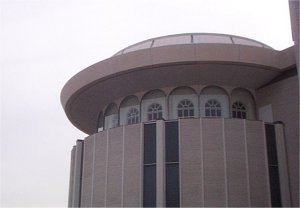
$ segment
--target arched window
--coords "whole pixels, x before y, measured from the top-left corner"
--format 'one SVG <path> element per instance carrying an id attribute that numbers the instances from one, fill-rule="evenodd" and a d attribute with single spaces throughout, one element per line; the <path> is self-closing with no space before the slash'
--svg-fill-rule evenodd
<path id="1" fill-rule="evenodd" d="M 155 103 L 151 104 L 148 108 L 147 113 L 148 117 L 148 121 L 155 120 L 163 119 L 162 118 L 163 112 L 162 107 L 161 105 L 157 103 Z"/>
<path id="2" fill-rule="evenodd" d="M 208 86 L 203 89 L 200 94 L 200 116 L 203 117 L 218 117 L 229 118 L 231 113 L 230 108 L 229 97 L 226 91 L 222 88 L 215 86 Z M 218 103 L 218 108 L 216 103 Z"/>
<path id="3" fill-rule="evenodd" d="M 120 125 L 125 125 L 137 123 L 140 121 L 140 108 L 139 101 L 137 97 L 133 95 L 129 95 L 121 102 L 119 111 Z"/>
<path id="4" fill-rule="evenodd" d="M 255 101 L 254 97 L 251 92 L 246 89 L 238 88 L 236 89 L 234 89 L 231 94 L 231 105 L 232 117 L 235 118 L 249 119 L 252 120 L 256 119 L 255 105 Z M 245 110 L 244 111 L 241 105 L 242 104 Z"/>
<path id="5" fill-rule="evenodd" d="M 127 116 L 127 124 L 135 124 L 139 122 L 139 110 L 136 108 L 132 108 L 128 111 Z"/>
<path id="6" fill-rule="evenodd" d="M 102 110 L 99 114 L 98 118 L 97 131 L 98 132 L 104 131 L 103 130 L 103 126 L 104 128 L 103 121 L 103 115 Z"/>
<path id="7" fill-rule="evenodd" d="M 169 119 L 176 119 L 186 117 L 198 117 L 199 113 L 198 108 L 198 96 L 196 92 L 193 88 L 185 86 L 181 86 L 176 88 L 172 91 L 171 92 L 168 97 L 169 115 L 168 113 Z M 191 112 L 191 109 L 187 106 L 188 102 L 193 105 L 193 109 Z M 190 109 L 190 111 L 184 111 L 185 108 L 185 110 Z"/>
<path id="8" fill-rule="evenodd" d="M 238 101 L 232 104 L 232 117 L 235 118 L 246 119 L 247 117 L 247 112 L 246 108 L 244 104 Z"/>
<path id="9" fill-rule="evenodd" d="M 158 120 L 163 118 L 167 119 L 167 115 L 166 108 L 167 110 L 166 99 L 166 94 L 162 91 L 157 89 L 147 92 L 142 98 L 141 106 L 140 121 L 145 122 L 153 120 Z"/>
<path id="10" fill-rule="evenodd" d="M 222 115 L 222 110 L 220 102 L 218 102 L 218 101 L 214 99 L 212 99 L 208 100 L 205 104 L 205 116 L 208 117 L 221 117 Z"/>
<path id="11" fill-rule="evenodd" d="M 107 107 L 106 111 L 105 109 L 104 120 L 104 128 L 107 129 L 113 128 L 118 126 L 118 109 L 116 104 L 112 103 Z"/>
<path id="12" fill-rule="evenodd" d="M 193 103 L 189 100 L 187 99 L 183 99 L 185 100 L 180 101 L 177 107 L 178 118 L 187 118 L 194 117 L 194 107 Z"/>

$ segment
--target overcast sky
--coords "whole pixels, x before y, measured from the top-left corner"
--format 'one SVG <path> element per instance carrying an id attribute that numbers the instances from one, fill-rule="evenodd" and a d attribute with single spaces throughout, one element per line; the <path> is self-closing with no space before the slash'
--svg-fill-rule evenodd
<path id="1" fill-rule="evenodd" d="M 81 70 L 94 63 L 109 57 L 123 48 L 140 41 L 154 37 L 172 34 L 196 32 L 217 33 L 238 35 L 254 39 L 264 43 L 278 50 L 282 50 L 292 45 L 288 6 L 288 0 L 118 0 L 68 0 L 0 0 L 1 20 L 0 30 L 1 106 L 1 206 L 66 206 L 68 198 L 69 172 L 70 166 L 70 152 L 77 139 L 83 139 L 86 135 L 78 130 L 70 123 L 65 115 L 60 103 L 60 92 L 65 83 L 74 75 Z"/>

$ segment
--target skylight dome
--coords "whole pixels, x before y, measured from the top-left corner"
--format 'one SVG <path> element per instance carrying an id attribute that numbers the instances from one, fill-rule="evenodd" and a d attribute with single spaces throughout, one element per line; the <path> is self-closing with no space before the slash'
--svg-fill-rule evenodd
<path id="1" fill-rule="evenodd" d="M 164 36 L 150 39 L 134 44 L 120 51 L 113 56 L 115 56 L 131 52 L 149 48 L 153 48 L 158 47 L 170 45 L 193 44 L 217 43 L 220 44 L 230 44 L 245 45 L 272 49 L 271 47 L 263 43 L 248 38 L 232 35 L 223 34 L 205 33 L 186 33 L 184 34 L 180 34 Z"/>

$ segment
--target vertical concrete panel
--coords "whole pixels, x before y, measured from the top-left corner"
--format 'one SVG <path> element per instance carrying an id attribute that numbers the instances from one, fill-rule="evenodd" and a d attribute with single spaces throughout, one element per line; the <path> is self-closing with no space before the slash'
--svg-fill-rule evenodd
<path id="1" fill-rule="evenodd" d="M 200 119 L 181 119 L 179 123 L 180 124 L 179 128 L 180 156 L 180 169 L 181 167 L 180 175 L 180 179 L 181 207 L 196 207 L 203 206 L 202 189 L 203 189 L 202 172 L 203 172 L 202 165 L 201 151 L 200 130 Z"/>
<path id="2" fill-rule="evenodd" d="M 106 136 L 107 138 L 107 132 L 101 132 L 96 134 L 95 143 L 95 149 L 94 170 L 93 191 L 93 207 L 104 207 L 105 205 L 105 200 L 106 172 L 106 159 L 107 141 Z"/>
<path id="3" fill-rule="evenodd" d="M 166 194 L 165 185 L 165 134 L 164 130 L 165 128 L 164 121 L 160 120 L 159 120 L 157 121 L 156 122 L 156 203 L 157 207 L 165 207 L 166 203 L 165 202 L 165 192 Z"/>
<path id="4" fill-rule="evenodd" d="M 93 158 L 94 140 L 94 136 L 88 136 L 84 141 L 83 160 L 82 180 L 81 199 L 81 207 L 90 207 L 92 206 L 91 202 L 92 198 L 92 189 L 93 164 Z"/>
<path id="5" fill-rule="evenodd" d="M 285 139 L 284 132 L 284 128 L 283 124 L 275 124 L 276 140 L 277 152 L 278 160 L 279 172 L 280 182 L 281 198 L 282 206 L 285 207 L 290 207 L 292 206 L 291 201 L 290 189 L 289 185 L 290 181 L 289 179 L 288 170 L 286 150 Z"/>
<path id="6" fill-rule="evenodd" d="M 250 205 L 253 206 L 260 207 L 271 206 L 270 199 L 270 195 L 269 190 L 268 183 L 267 160 L 266 156 L 267 156 L 266 150 L 265 139 L 265 133 L 263 123 L 260 121 L 246 121 L 247 141 L 248 165 L 249 172 L 250 194 Z"/>
<path id="7" fill-rule="evenodd" d="M 141 133 L 140 129 L 142 124 L 136 124 L 134 125 L 130 125 L 125 127 L 124 145 L 124 168 L 123 173 L 124 171 L 123 180 L 123 206 L 128 207 L 141 207 L 141 200 L 140 196 L 141 190 L 141 160 L 142 155 L 141 154 Z"/>
<path id="8" fill-rule="evenodd" d="M 225 176 L 224 147 L 223 140 L 222 123 L 222 119 L 210 119 L 202 119 L 203 141 L 203 157 L 204 179 L 204 206 L 210 206 L 219 207 L 226 206 L 226 199 Z"/>
<path id="9" fill-rule="evenodd" d="M 107 181 L 106 206 L 115 207 L 120 207 L 121 205 L 122 183 L 122 160 L 123 152 L 122 154 L 123 146 L 123 127 L 117 127 L 119 128 L 114 128 L 109 130 L 108 143 L 108 152 Z"/>
<path id="10" fill-rule="evenodd" d="M 83 159 L 83 141 L 81 140 L 77 140 L 76 145 L 75 152 L 74 171 L 73 190 L 72 202 L 72 206 L 77 207 L 81 205 L 81 195 L 82 183 L 81 178 L 82 180 Z"/>
<path id="11" fill-rule="evenodd" d="M 246 161 L 245 137 L 244 124 L 244 120 L 240 119 L 224 119 L 225 138 L 226 160 L 227 179 L 228 201 L 228 206 L 233 207 L 250 207 L 248 188 L 248 181 Z"/>
<path id="12" fill-rule="evenodd" d="M 72 201 L 73 203 L 73 196 L 74 184 L 75 162 L 76 146 L 73 146 L 71 153 L 71 160 L 70 171 L 69 188 L 69 194 L 68 203 L 68 207 L 72 207 L 73 206 Z"/>

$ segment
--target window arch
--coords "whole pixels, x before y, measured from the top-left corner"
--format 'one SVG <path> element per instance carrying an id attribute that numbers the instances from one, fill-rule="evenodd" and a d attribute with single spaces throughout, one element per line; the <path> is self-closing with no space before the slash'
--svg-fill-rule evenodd
<path id="1" fill-rule="evenodd" d="M 148 121 L 154 120 L 158 120 L 163 118 L 163 110 L 161 105 L 157 103 L 154 103 L 149 106 L 147 111 Z"/>
<path id="2" fill-rule="evenodd" d="M 107 108 L 105 111 L 104 121 L 104 125 L 105 129 L 108 129 L 113 128 L 118 126 L 118 109 L 116 104 L 115 103 L 111 103 Z"/>
<path id="3" fill-rule="evenodd" d="M 97 128 L 97 132 L 99 132 L 103 131 L 103 126 L 104 128 L 103 121 L 103 115 L 102 110 L 99 114 L 98 119 Z"/>
<path id="4" fill-rule="evenodd" d="M 141 104 L 141 119 L 139 119 L 143 122 L 146 122 L 150 120 L 155 120 L 164 118 L 166 119 L 167 118 L 166 111 L 167 107 L 166 106 L 166 94 L 161 90 L 156 89 L 148 92 L 143 96 Z M 155 112 L 159 112 L 160 113 L 155 113 Z M 149 113 L 152 112 L 154 113 Z"/>
<path id="5" fill-rule="evenodd" d="M 140 119 L 140 108 L 139 101 L 137 97 L 133 95 L 129 95 L 131 96 L 128 96 L 121 102 L 119 112 L 120 121 L 120 125 L 124 125 L 138 123 Z M 130 120 L 129 118 L 130 116 Z M 136 110 L 133 110 L 134 109 Z"/>
<path id="6" fill-rule="evenodd" d="M 246 114 L 244 119 L 256 119 L 255 105 L 255 101 L 253 96 L 251 92 L 245 89 L 241 88 L 237 88 L 233 90 L 231 94 L 231 105 L 232 117 L 234 117 L 234 104 L 239 102 L 240 103 L 244 106 L 246 110 Z M 241 116 L 242 118 L 242 115 Z"/>
<path id="7" fill-rule="evenodd" d="M 223 88 L 215 86 L 208 86 L 203 89 L 200 94 L 200 116 L 205 117 L 220 117 L 229 118 L 230 116 L 230 108 L 229 97 L 227 93 Z M 220 107 L 217 106 L 220 105 Z"/>
<path id="8" fill-rule="evenodd" d="M 246 119 L 247 117 L 247 111 L 245 106 L 242 102 L 236 101 L 238 102 L 234 102 L 232 105 L 232 117 L 235 118 Z"/>
<path id="9" fill-rule="evenodd" d="M 170 94 L 168 98 L 168 102 L 169 110 L 168 108 L 169 114 L 169 119 L 176 119 L 180 117 L 198 117 L 199 113 L 198 102 L 198 96 L 196 92 L 193 88 L 186 86 L 182 86 L 175 88 Z M 192 103 L 194 107 L 193 114 L 194 115 L 189 115 L 186 111 L 186 116 L 182 116 L 185 115 L 180 113 L 182 112 L 178 112 L 178 109 L 179 103 L 183 101 L 183 100 L 187 100 Z"/>
<path id="10" fill-rule="evenodd" d="M 205 104 L 205 116 L 208 117 L 221 117 L 222 115 L 222 108 L 220 102 L 214 99 L 212 99 L 208 100 Z"/>
<path id="11" fill-rule="evenodd" d="M 178 118 L 187 118 L 194 117 L 194 105 L 190 100 L 186 99 L 185 99 L 181 101 L 180 101 L 177 107 L 177 114 Z"/>
<path id="12" fill-rule="evenodd" d="M 136 108 L 133 108 L 129 109 L 129 110 L 127 114 L 127 124 L 135 124 L 139 122 L 139 110 Z"/>

